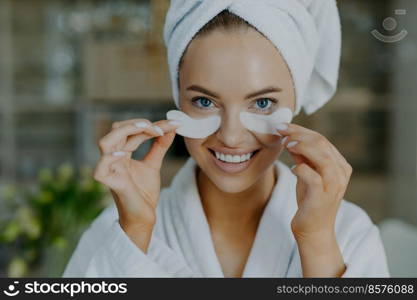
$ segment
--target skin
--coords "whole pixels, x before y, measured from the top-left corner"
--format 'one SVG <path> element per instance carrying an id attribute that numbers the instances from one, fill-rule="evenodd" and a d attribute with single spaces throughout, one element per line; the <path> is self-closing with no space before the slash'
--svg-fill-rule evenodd
<path id="1" fill-rule="evenodd" d="M 271 42 L 253 29 L 227 31 L 216 31 L 194 39 L 189 45 L 180 70 L 180 106 L 183 111 L 193 117 L 203 117 L 213 114 L 220 114 L 222 119 L 221 127 L 216 133 L 204 139 L 185 139 L 188 151 L 198 164 L 197 179 L 199 191 L 218 258 L 225 277 L 241 277 L 252 245 L 261 216 L 279 175 L 274 172 L 273 163 L 286 147 L 297 165 L 292 171 L 297 177 L 297 199 L 298 209 L 290 224 L 298 246 L 304 277 L 340 277 L 346 268 L 333 230 L 337 211 L 348 184 L 352 169 L 335 147 L 324 137 L 318 133 L 298 125 L 288 124 L 278 131 L 285 139 L 277 136 L 256 134 L 247 130 L 240 124 L 239 115 L 242 110 L 266 114 L 271 113 L 281 106 L 294 110 L 295 99 L 292 79 L 284 60 Z M 146 253 L 155 221 L 155 208 L 159 199 L 160 183 L 160 169 L 164 155 L 173 141 L 176 126 L 165 120 L 152 123 L 143 118 L 113 123 L 112 131 L 100 140 L 99 145 L 102 155 L 95 172 L 95 179 L 110 187 L 119 212 L 119 222 L 122 228 L 137 246 Z M 259 150 L 246 170 L 234 174 L 226 173 L 215 166 L 209 148 L 240 150 L 244 153 Z M 131 153 L 150 137 L 156 139 L 149 153 L 141 161 L 131 160 Z M 245 99 L 247 95 L 262 90 L 267 87 L 278 87 L 280 91 L 272 91 Z M 276 103 L 269 105 L 266 111 L 260 105 L 266 99 L 276 99 Z M 148 128 L 138 128 L 133 125 L 137 122 L 146 122 Z M 153 126 L 158 125 L 164 133 L 161 137 Z M 207 91 L 191 89 L 191 85 L 202 87 Z M 114 157 L 114 151 L 121 155 Z"/>
<path id="2" fill-rule="evenodd" d="M 294 91 L 290 74 L 284 60 L 270 41 L 264 38 L 253 29 L 232 32 L 215 31 L 206 36 L 197 38 L 189 45 L 180 70 L 180 109 L 192 117 L 206 117 L 212 114 L 220 114 L 222 121 L 220 128 L 216 133 L 204 139 L 196 139 L 184 138 L 186 146 L 190 154 L 196 161 L 199 168 L 197 179 L 200 194 L 211 231 L 216 251 L 225 276 L 230 277 L 237 277 L 241 276 L 255 236 L 258 224 L 276 181 L 273 164 L 283 149 L 277 136 L 255 134 L 243 127 L 239 119 L 240 111 L 246 111 L 264 114 L 273 113 L 278 107 L 287 107 L 294 110 Z M 210 149 L 240 150 L 244 153 L 260 150 L 247 170 L 232 175 L 221 170 L 214 164 Z M 270 109 L 262 111 L 255 101 L 264 98 L 273 98 L 280 102 L 271 105 Z M 281 91 L 262 93 L 257 96 L 246 99 L 247 95 L 260 91 L 269 87 L 279 88 Z M 202 108 L 201 101 L 193 102 L 196 96 L 213 101 L 209 108 Z M 210 94 L 188 89 L 192 86 L 199 86 L 211 92 Z M 217 97 L 209 96 L 216 93 Z"/>

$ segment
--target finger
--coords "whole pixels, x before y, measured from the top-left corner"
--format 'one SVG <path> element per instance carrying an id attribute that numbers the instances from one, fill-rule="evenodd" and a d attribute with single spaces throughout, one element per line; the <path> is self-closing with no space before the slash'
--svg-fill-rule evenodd
<path id="1" fill-rule="evenodd" d="M 132 152 L 136 150 L 142 143 L 151 138 L 152 138 L 152 136 L 146 135 L 137 135 L 129 137 L 125 145 L 122 149 L 124 151 L 128 151 Z M 155 122 L 154 125 L 159 127 L 164 133 L 171 132 L 178 128 L 179 124 L 167 120 L 163 120 L 161 121 Z"/>
<path id="2" fill-rule="evenodd" d="M 316 133 L 317 132 L 312 130 L 297 124 L 291 123 L 281 123 L 277 125 L 276 128 L 278 132 L 279 133 L 284 136 L 291 135 L 298 132 L 312 133 Z"/>
<path id="3" fill-rule="evenodd" d="M 342 184 L 346 184 L 350 177 L 351 171 L 351 167 L 346 160 L 332 143 L 326 139 L 326 138 L 315 132 L 314 134 L 310 134 L 306 135 L 301 134 L 300 137 L 297 137 L 297 133 L 293 135 L 295 140 L 305 140 L 313 145 L 317 145 L 316 149 L 320 151 L 320 149 L 325 149 L 326 152 L 322 152 L 321 155 L 330 157 L 332 160 L 332 165 L 335 169 L 335 176 L 332 180 L 335 182 L 338 182 Z M 322 145 L 321 147 L 318 145 Z"/>
<path id="4" fill-rule="evenodd" d="M 314 136 L 319 133 L 312 130 L 296 124 L 290 123 L 282 123 L 277 126 L 277 131 L 285 137 L 292 136 L 294 140 L 298 140 L 294 136 L 298 134 L 309 136 Z M 345 176 L 349 177 L 352 171 L 352 169 L 350 165 L 333 144 L 329 142 L 328 144 L 331 152 L 332 152 L 335 159 L 335 163 L 340 167 Z"/>
<path id="5" fill-rule="evenodd" d="M 165 133 L 172 132 L 179 127 L 180 123 L 178 121 L 172 120 L 161 120 L 153 123 L 156 125 L 160 127 L 163 131 Z"/>
<path id="6" fill-rule="evenodd" d="M 109 169 L 111 173 L 120 174 L 126 173 L 127 165 L 126 160 L 116 160 L 109 165 Z"/>
<path id="7" fill-rule="evenodd" d="M 329 146 L 329 144 L 324 141 L 324 138 L 319 138 L 318 133 L 310 134 L 303 132 L 295 132 L 290 135 L 285 137 L 282 141 L 283 146 L 285 146 L 288 150 L 291 153 L 303 156 L 310 161 L 313 165 L 315 169 L 320 171 L 324 166 L 323 164 L 330 161 L 333 161 L 333 152 Z"/>
<path id="8" fill-rule="evenodd" d="M 308 161 L 301 155 L 299 155 L 295 153 L 289 151 L 289 153 L 293 159 L 296 165 L 303 163 L 308 163 Z M 281 145 L 282 145 L 286 146 L 289 136 L 285 136 L 281 138 Z"/>
<path id="9" fill-rule="evenodd" d="M 143 123 L 149 125 L 147 126 L 152 126 L 152 122 L 146 119 L 141 118 L 137 118 L 135 119 L 131 119 L 120 121 L 114 122 L 112 125 L 112 129 L 116 129 L 127 124 Z"/>
<path id="10" fill-rule="evenodd" d="M 149 126 L 156 125 L 160 126 L 162 129 L 166 128 L 164 129 L 168 130 L 163 132 L 167 132 L 175 127 L 175 128 L 179 126 L 178 122 L 173 120 L 161 120 L 153 123 L 146 119 L 132 119 L 128 120 L 120 121 L 112 123 L 112 128 L 114 128 L 115 129 L 127 124 L 144 123 L 148 124 Z M 161 127 L 162 125 L 164 128 Z"/>
<path id="11" fill-rule="evenodd" d="M 167 133 L 163 136 L 159 137 L 154 141 L 152 146 L 150 150 L 145 156 L 143 160 L 143 162 L 147 164 L 151 167 L 157 170 L 160 170 L 162 163 L 164 157 L 168 149 L 174 140 L 175 136 L 175 132 L 171 132 Z"/>
<path id="12" fill-rule="evenodd" d="M 323 191 L 323 183 L 322 178 L 319 173 L 318 173 L 309 166 L 307 164 L 301 163 L 303 164 L 296 165 L 292 170 L 292 171 L 297 177 L 299 181 L 306 184 L 307 188 L 307 192 L 313 193 L 315 192 L 319 192 Z"/>
<path id="13" fill-rule="evenodd" d="M 353 170 L 351 165 L 348 163 L 346 159 L 335 146 L 331 143 L 331 148 L 337 161 L 339 164 L 346 178 L 349 179 L 351 175 Z"/>
<path id="14" fill-rule="evenodd" d="M 142 134 L 140 133 L 146 134 L 152 136 L 161 136 L 161 131 L 156 128 L 145 123 L 137 123 L 135 124 L 126 124 L 115 129 L 114 129 L 100 140 L 99 145 L 100 149 L 104 155 L 116 151 L 121 150 L 126 142 L 128 136 Z"/>
<path id="15" fill-rule="evenodd" d="M 289 153 L 292 158 L 293 158 L 295 166 L 296 165 L 298 165 L 304 163 L 310 165 L 311 165 L 311 163 L 301 155 L 290 152 Z M 312 166 L 311 166 L 311 167 L 315 168 Z"/>
<path id="16" fill-rule="evenodd" d="M 342 170 L 341 163 L 334 154 L 331 143 L 327 141 L 324 137 L 315 132 L 312 133 L 306 131 L 302 132 L 293 132 L 284 143 L 289 151 L 289 152 L 304 156 L 309 161 L 309 165 L 319 172 L 323 179 L 326 187 L 330 189 L 334 186 L 333 182 L 343 183 L 344 170 Z"/>
<path id="17" fill-rule="evenodd" d="M 105 179 L 104 178 L 108 176 L 110 172 L 110 165 L 113 163 L 126 157 L 127 153 L 119 151 L 111 154 L 101 156 L 100 160 L 97 164 L 94 174 L 94 179 L 101 182 Z"/>
<path id="18" fill-rule="evenodd" d="M 142 134 L 137 134 L 139 135 L 134 135 L 127 138 L 127 140 L 125 144 L 122 148 L 121 150 L 123 151 L 132 152 L 136 151 L 137 148 L 146 141 L 154 137 L 154 136 Z"/>

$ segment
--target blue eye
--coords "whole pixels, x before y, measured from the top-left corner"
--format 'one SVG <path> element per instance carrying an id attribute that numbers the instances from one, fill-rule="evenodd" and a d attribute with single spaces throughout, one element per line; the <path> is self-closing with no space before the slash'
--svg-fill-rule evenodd
<path id="1" fill-rule="evenodd" d="M 195 98 L 191 101 L 197 106 L 203 108 L 210 108 L 213 103 L 211 100 L 204 97 L 198 97 L 196 98 Z"/>
<path id="2" fill-rule="evenodd" d="M 273 105 L 274 105 L 278 102 L 277 101 L 272 99 L 267 98 L 264 98 L 256 100 L 255 105 L 256 103 L 255 109 L 262 111 L 268 111 L 272 109 Z"/>
<path id="3" fill-rule="evenodd" d="M 264 98 L 262 99 L 260 99 L 256 100 L 256 103 L 260 108 L 265 109 L 268 105 L 269 100 Z"/>

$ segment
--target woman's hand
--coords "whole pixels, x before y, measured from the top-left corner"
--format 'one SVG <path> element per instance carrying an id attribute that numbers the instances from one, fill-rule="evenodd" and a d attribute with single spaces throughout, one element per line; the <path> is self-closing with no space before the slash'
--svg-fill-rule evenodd
<path id="1" fill-rule="evenodd" d="M 324 265 L 317 273 L 312 264 L 318 265 L 320 261 L 319 256 L 323 257 L 325 264 L 334 259 L 334 263 L 340 267 L 332 269 L 339 276 L 344 264 L 336 240 L 334 227 L 338 209 L 346 191 L 352 172 L 352 167 L 332 144 L 323 136 L 316 132 L 295 124 L 286 124 L 288 128 L 283 130 L 278 129 L 279 134 L 283 135 L 282 144 L 286 146 L 296 164 L 291 171 L 298 177 L 296 189 L 298 209 L 291 222 L 291 229 L 299 246 L 301 255 L 314 257 L 315 261 L 305 262 L 309 271 L 303 270 L 310 274 L 329 276 L 336 275 L 323 273 Z"/>
<path id="2" fill-rule="evenodd" d="M 101 157 L 95 169 L 94 178 L 110 188 L 118 210 L 120 225 L 129 236 L 140 248 L 146 252 L 155 220 L 155 213 L 160 191 L 160 170 L 164 156 L 174 139 L 177 126 L 167 120 L 160 121 L 153 123 L 145 119 L 133 119 L 114 123 L 110 132 L 99 141 Z M 142 143 L 151 138 L 155 138 L 153 145 L 142 161 L 131 159 L 132 154 Z"/>

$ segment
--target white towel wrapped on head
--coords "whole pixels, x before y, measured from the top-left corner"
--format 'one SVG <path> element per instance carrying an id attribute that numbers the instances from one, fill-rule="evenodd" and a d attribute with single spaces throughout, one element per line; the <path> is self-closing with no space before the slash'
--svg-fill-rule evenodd
<path id="1" fill-rule="evenodd" d="M 336 90 L 339 70 L 341 47 L 341 32 L 339 16 L 335 0 L 171 0 L 171 4 L 165 20 L 164 39 L 167 47 L 169 67 L 174 100 L 179 108 L 178 69 L 180 58 L 190 42 L 202 27 L 223 10 L 227 10 L 245 20 L 268 38 L 276 47 L 284 58 L 292 75 L 296 97 L 296 105 L 295 114 L 299 113 L 302 107 L 307 114 L 311 114 L 324 105 L 334 94 Z"/>

